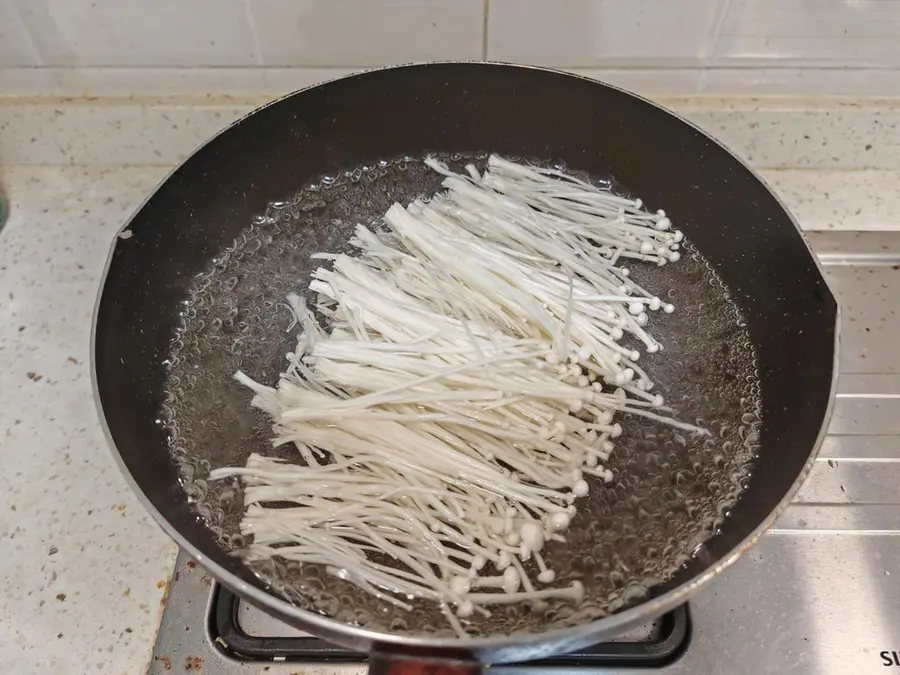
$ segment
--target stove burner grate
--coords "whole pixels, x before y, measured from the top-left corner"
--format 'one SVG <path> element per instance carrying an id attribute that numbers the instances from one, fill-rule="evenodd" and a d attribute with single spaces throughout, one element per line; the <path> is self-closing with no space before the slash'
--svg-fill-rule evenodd
<path id="1" fill-rule="evenodd" d="M 214 645 L 228 657 L 243 661 L 261 661 L 321 663 L 363 663 L 367 656 L 310 636 L 271 637 L 252 635 L 245 631 L 240 622 L 240 599 L 227 589 L 217 586 L 213 591 L 209 621 L 210 636 Z M 687 605 L 682 605 L 656 620 L 646 636 L 624 639 L 598 644 L 571 653 L 522 664 L 515 664 L 515 672 L 523 672 L 525 668 L 559 667 L 596 668 L 605 667 L 661 668 L 678 659 L 687 647 L 691 636 L 691 624 Z"/>

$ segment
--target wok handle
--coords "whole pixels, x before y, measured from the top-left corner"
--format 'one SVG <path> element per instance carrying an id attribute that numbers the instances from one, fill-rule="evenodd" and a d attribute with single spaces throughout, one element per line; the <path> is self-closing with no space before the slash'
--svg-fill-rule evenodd
<path id="1" fill-rule="evenodd" d="M 482 671 L 482 665 L 476 661 L 461 659 L 457 657 L 436 657 L 400 654 L 375 650 L 369 656 L 368 675 L 479 675 Z"/>

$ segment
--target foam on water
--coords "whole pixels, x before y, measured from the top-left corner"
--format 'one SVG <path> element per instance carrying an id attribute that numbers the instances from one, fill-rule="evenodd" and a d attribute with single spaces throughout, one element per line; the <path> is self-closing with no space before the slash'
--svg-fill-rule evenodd
<path id="1" fill-rule="evenodd" d="M 588 621 L 640 601 L 683 565 L 698 545 L 715 534 L 746 485 L 758 448 L 761 419 L 760 388 L 755 357 L 744 321 L 720 277 L 687 241 L 681 262 L 661 267 L 630 264 L 633 280 L 676 305 L 675 314 L 654 313 L 649 330 L 662 341 L 664 351 L 643 356 L 642 363 L 679 419 L 705 426 L 712 434 L 701 438 L 642 418 L 621 418 L 625 431 L 607 465 L 616 477 L 610 485 L 593 484 L 589 497 L 576 501 L 579 511 L 562 544 L 550 543 L 544 551 L 561 587 L 578 578 L 586 588 L 586 600 L 578 607 L 549 602 L 538 608 L 521 605 L 496 608 L 491 617 L 475 616 L 465 625 L 472 636 L 539 631 Z M 326 177 L 259 217 L 197 277 L 183 311 L 183 325 L 171 342 L 163 418 L 186 495 L 226 549 L 238 552 L 246 543 L 238 528 L 243 509 L 241 485 L 236 481 L 206 482 L 210 468 L 243 465 L 252 451 L 301 461 L 292 447 L 272 448 L 270 421 L 249 406 L 251 393 L 231 378 L 239 368 L 260 382 L 274 384 L 295 341 L 284 299 L 289 292 L 305 292 L 309 277 L 320 261 L 310 261 L 311 253 L 345 251 L 355 223 L 373 223 L 396 201 L 403 203 L 438 190 L 441 178 L 415 159 L 406 157 Z M 268 583 L 271 590 L 302 607 L 352 623 L 386 631 L 453 636 L 435 604 L 417 602 L 411 613 L 382 602 L 311 564 L 303 567 L 278 560 L 251 564 L 253 571 Z M 484 164 L 485 154 L 444 158 L 459 170 L 468 160 Z"/>

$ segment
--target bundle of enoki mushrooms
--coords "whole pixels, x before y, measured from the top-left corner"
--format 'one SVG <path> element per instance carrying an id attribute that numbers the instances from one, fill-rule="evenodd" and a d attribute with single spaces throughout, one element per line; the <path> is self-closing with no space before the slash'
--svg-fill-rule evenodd
<path id="1" fill-rule="evenodd" d="M 547 541 L 561 541 L 589 484 L 586 478 L 613 480 L 604 465 L 622 432 L 615 415 L 628 412 L 696 432 L 697 428 L 674 419 L 639 362 L 642 350 L 653 353 L 662 347 L 645 329 L 650 312 L 671 313 L 675 308 L 633 282 L 624 263 L 634 261 L 662 265 L 678 261 L 682 236 L 662 211 L 644 211 L 640 199 L 627 199 L 556 170 L 520 165 L 493 155 L 483 176 L 471 164 L 461 176 L 433 158 L 425 163 L 445 176 L 442 193 L 404 206 L 395 203 L 376 227 L 357 226 L 352 243 L 359 255 L 316 254 L 332 263 L 315 271 L 311 286 L 321 324 L 297 294 L 288 301 L 302 332 L 276 387 L 263 386 L 240 372 L 235 377 L 255 392 L 252 403 L 274 419 L 275 445 L 294 444 L 305 462 L 293 463 L 254 454 L 243 468 L 216 468 L 211 478 L 242 477 L 247 509 L 240 528 L 253 538 L 246 555 L 324 565 L 329 572 L 402 609 L 414 598 L 438 602 L 456 632 L 465 635 L 461 619 L 499 603 L 583 598 L 581 583 L 554 587 L 555 574 L 540 554 Z"/>

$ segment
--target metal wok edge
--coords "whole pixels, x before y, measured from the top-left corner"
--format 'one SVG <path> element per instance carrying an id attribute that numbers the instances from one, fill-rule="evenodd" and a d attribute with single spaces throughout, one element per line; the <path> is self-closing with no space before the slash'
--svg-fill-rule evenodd
<path id="1" fill-rule="evenodd" d="M 115 460 L 128 485 L 165 533 L 229 589 L 265 611 L 325 639 L 359 651 L 369 651 L 376 646 L 383 646 L 395 652 L 407 652 L 424 656 L 446 654 L 466 655 L 485 663 L 500 663 L 535 659 L 565 652 L 613 638 L 665 613 L 688 600 L 691 594 L 708 583 L 752 547 L 790 503 L 809 473 L 825 437 L 833 412 L 837 384 L 840 335 L 840 307 L 836 308 L 835 340 L 829 401 L 814 445 L 798 476 L 770 514 L 746 537 L 715 564 L 692 579 L 638 605 L 583 625 L 536 634 L 470 638 L 431 638 L 389 634 L 350 625 L 297 607 L 242 580 L 207 557 L 160 514 L 141 489 L 122 459 L 113 440 L 100 399 L 96 363 L 96 339 L 99 307 L 113 255 L 121 234 L 154 193 L 179 169 L 174 167 L 132 214 L 119 230 L 111 245 L 104 268 L 92 316 L 90 360 L 93 395 L 100 423 Z M 634 97 L 679 119 L 720 146 L 745 167 L 772 195 L 788 216 L 802 238 L 820 273 L 822 269 L 794 217 L 771 187 L 742 159 L 693 123 L 649 100 L 615 86 L 602 83 L 606 86 Z M 473 63 L 547 71 L 590 81 L 596 80 L 554 69 L 497 62 L 446 61 L 396 65 L 362 71 L 332 81 L 357 77 L 367 72 L 410 66 Z M 275 99 L 231 124 L 195 149 L 191 156 L 246 117 L 286 98 L 321 85 L 317 84 Z"/>

